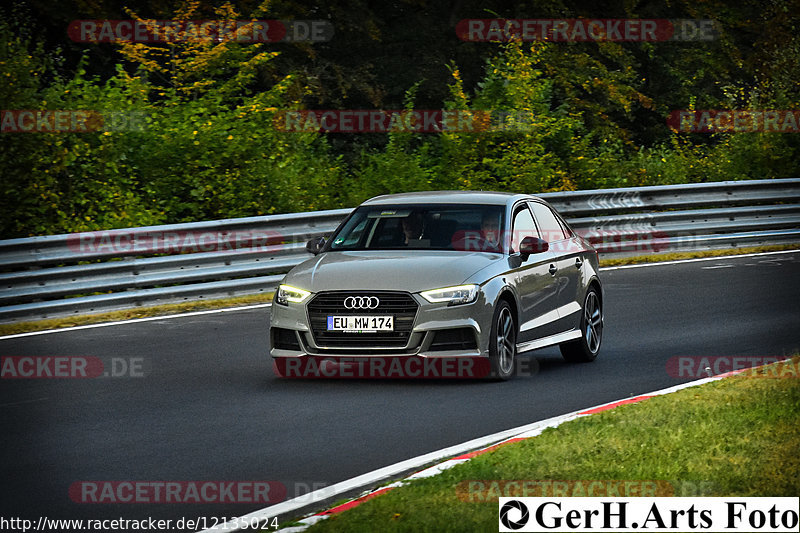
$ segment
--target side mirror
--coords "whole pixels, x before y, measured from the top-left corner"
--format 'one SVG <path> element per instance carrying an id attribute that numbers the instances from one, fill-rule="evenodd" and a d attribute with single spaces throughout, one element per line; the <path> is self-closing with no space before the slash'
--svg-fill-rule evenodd
<path id="1" fill-rule="evenodd" d="M 306 245 L 306 250 L 310 253 L 314 255 L 318 255 L 326 243 L 325 237 L 317 237 L 310 240 Z"/>
<path id="2" fill-rule="evenodd" d="M 524 238 L 520 244 L 520 254 L 523 260 L 527 260 L 530 255 L 545 252 L 549 250 L 549 246 L 548 242 L 540 238 L 531 236 L 528 236 Z"/>

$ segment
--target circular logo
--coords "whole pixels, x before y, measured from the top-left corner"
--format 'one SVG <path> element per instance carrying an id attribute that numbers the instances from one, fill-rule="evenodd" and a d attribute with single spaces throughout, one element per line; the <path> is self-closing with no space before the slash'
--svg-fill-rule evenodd
<path id="1" fill-rule="evenodd" d="M 368 297 L 366 296 L 350 296 L 344 299 L 344 307 L 347 309 L 374 309 L 378 307 L 381 301 L 375 296 Z"/>
<path id="2" fill-rule="evenodd" d="M 514 530 L 520 529 L 526 525 L 529 519 L 529 511 L 526 505 L 520 501 L 516 500 L 510 500 L 505 503 L 500 510 L 500 520 L 504 527 Z M 520 517 L 518 521 L 513 521 L 507 516 L 512 509 L 519 511 Z"/>

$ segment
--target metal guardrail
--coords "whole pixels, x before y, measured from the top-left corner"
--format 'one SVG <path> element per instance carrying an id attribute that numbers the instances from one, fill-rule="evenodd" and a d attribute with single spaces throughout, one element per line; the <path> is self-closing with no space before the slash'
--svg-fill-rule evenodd
<path id="1" fill-rule="evenodd" d="M 255 217 L 85 233 L 14 239 L 0 241 L 0 321 L 13 321 L 98 312 L 142 306 L 272 292 L 286 271 L 306 258 L 305 242 L 314 237 L 331 233 L 351 209 L 305 213 Z M 604 257 L 660 252 L 697 250 L 800 242 L 800 179 L 723 182 L 539 194 L 565 216 L 576 231 L 588 238 Z"/>

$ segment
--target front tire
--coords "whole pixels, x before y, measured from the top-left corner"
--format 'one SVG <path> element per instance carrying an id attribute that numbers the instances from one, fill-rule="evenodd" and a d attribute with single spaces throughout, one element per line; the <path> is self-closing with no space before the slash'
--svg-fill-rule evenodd
<path id="1" fill-rule="evenodd" d="M 590 362 L 595 360 L 599 352 L 603 330 L 603 322 L 602 307 L 599 295 L 596 289 L 592 287 L 588 290 L 585 298 L 581 320 L 581 338 L 560 345 L 560 350 L 564 359 L 569 362 Z"/>
<path id="2" fill-rule="evenodd" d="M 491 365 L 491 378 L 496 380 L 505 381 L 512 377 L 515 365 L 517 332 L 513 314 L 510 305 L 502 299 L 496 307 L 492 321 L 490 336 L 489 356 Z"/>

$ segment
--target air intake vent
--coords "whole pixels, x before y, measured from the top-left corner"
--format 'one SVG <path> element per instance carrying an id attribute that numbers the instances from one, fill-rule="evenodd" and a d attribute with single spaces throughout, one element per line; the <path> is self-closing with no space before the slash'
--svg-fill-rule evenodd
<path id="1" fill-rule="evenodd" d="M 275 328 L 271 328 L 271 339 L 272 347 L 278 349 L 301 351 L 301 348 L 296 335 L 295 331 L 287 329 L 274 327 Z"/>
<path id="2" fill-rule="evenodd" d="M 430 351 L 463 350 L 475 350 L 477 347 L 475 336 L 473 332 L 470 328 L 453 328 L 455 329 L 442 330 L 436 331 L 430 347 Z"/>

